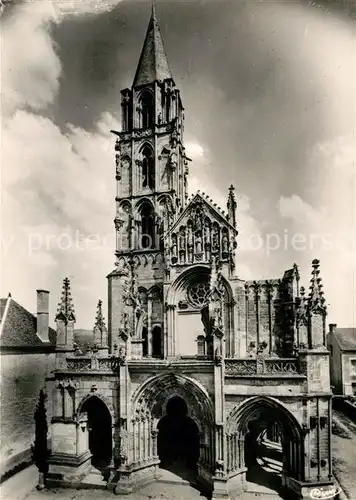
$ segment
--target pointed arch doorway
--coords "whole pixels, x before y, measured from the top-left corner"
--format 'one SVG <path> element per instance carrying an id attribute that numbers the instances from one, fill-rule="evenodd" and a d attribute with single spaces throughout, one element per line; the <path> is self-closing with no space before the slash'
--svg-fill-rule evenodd
<path id="1" fill-rule="evenodd" d="M 99 470 L 105 470 L 110 465 L 112 457 L 112 420 L 110 412 L 105 403 L 98 397 L 93 395 L 84 401 L 81 407 L 81 412 L 87 413 L 88 420 L 89 442 L 89 448 L 92 455 L 92 465 Z"/>
<path id="2" fill-rule="evenodd" d="M 196 479 L 197 471 L 197 463 L 199 459 L 199 431 L 197 426 L 193 419 L 188 416 L 188 410 L 187 405 L 183 398 L 174 395 L 167 403 L 166 411 L 166 415 L 162 417 L 158 424 L 158 442 L 157 440 L 158 453 L 161 463 L 161 468 L 168 470 L 186 480 L 193 481 Z"/>
<path id="3" fill-rule="evenodd" d="M 244 403 L 229 415 L 227 424 L 228 432 L 227 439 L 228 471 L 232 478 L 232 483 L 234 488 L 238 487 L 244 490 L 262 495 L 281 493 L 284 489 L 289 489 L 290 480 L 300 482 L 304 481 L 304 436 L 300 425 L 292 412 L 274 399 L 263 397 L 255 397 Z"/>

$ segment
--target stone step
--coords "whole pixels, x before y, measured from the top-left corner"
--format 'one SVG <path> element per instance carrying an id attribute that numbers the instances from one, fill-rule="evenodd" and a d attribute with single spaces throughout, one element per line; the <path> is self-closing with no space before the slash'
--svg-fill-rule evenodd
<path id="1" fill-rule="evenodd" d="M 193 487 L 188 484 L 170 483 L 166 483 L 158 481 L 149 485 L 140 490 L 140 495 L 151 500 L 170 500 L 174 499 L 185 500 L 202 500 L 206 499 L 200 492 Z"/>
<path id="2" fill-rule="evenodd" d="M 81 488 L 85 489 L 87 488 L 106 489 L 107 487 L 107 483 L 103 478 L 101 474 L 96 471 L 91 471 L 82 479 L 81 484 Z"/>

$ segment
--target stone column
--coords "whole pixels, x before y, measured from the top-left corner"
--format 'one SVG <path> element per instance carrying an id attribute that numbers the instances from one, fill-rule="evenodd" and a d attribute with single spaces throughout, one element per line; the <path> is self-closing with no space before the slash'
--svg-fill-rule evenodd
<path id="1" fill-rule="evenodd" d="M 152 442 L 153 458 L 158 458 L 157 444 L 158 430 L 159 429 L 152 429 L 151 433 L 152 437 Z"/>
<path id="2" fill-rule="evenodd" d="M 147 347 L 148 357 L 152 357 L 152 298 L 150 294 L 148 297 L 148 308 L 147 329 Z"/>

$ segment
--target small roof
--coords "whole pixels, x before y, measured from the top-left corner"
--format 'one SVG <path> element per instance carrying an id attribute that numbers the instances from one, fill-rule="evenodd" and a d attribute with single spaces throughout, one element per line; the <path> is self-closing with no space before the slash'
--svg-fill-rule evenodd
<path id="1" fill-rule="evenodd" d="M 10 296 L 6 299 L 0 299 L 1 328 L 0 347 L 12 347 L 16 348 L 27 347 L 38 347 L 55 345 L 56 334 L 55 330 L 49 327 L 49 342 L 43 342 L 37 333 L 37 319 L 35 315 L 31 313 L 18 303 Z"/>
<path id="2" fill-rule="evenodd" d="M 348 328 L 336 328 L 333 333 L 338 343 L 341 350 L 346 351 L 356 351 L 356 327 L 350 327 Z"/>
<path id="3" fill-rule="evenodd" d="M 141 53 L 133 84 L 134 87 L 149 84 L 158 81 L 162 81 L 168 79 L 172 79 L 172 77 L 164 47 L 162 38 L 158 22 L 156 16 L 154 5 L 153 6 L 151 16 L 144 43 Z"/>

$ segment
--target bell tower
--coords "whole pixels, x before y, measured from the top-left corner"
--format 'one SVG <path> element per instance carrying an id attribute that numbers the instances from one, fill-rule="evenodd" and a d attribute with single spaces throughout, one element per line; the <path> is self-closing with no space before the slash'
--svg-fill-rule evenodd
<path id="1" fill-rule="evenodd" d="M 172 77 L 153 3 L 148 27 L 132 86 L 121 91 L 122 131 L 111 130 L 117 137 L 115 145 L 116 175 L 116 215 L 114 221 L 116 233 L 116 268 L 108 277 L 109 317 L 109 348 L 124 344 L 128 356 L 154 355 L 152 335 L 154 331 L 163 331 L 163 285 L 166 271 L 167 239 L 163 237 L 187 203 L 188 160 L 183 143 L 184 123 L 184 110 L 179 92 Z M 157 342 L 157 353 L 163 352 L 163 336 L 159 334 Z"/>
<path id="2" fill-rule="evenodd" d="M 187 197 L 187 179 L 188 171 L 183 139 L 184 108 L 169 67 L 155 10 L 153 3 L 149 24 L 132 87 L 121 91 L 122 101 L 122 132 L 112 131 L 118 137 L 115 145 L 117 193 L 115 226 L 117 234 L 116 256 L 135 251 L 163 251 L 163 232 L 167 228 L 175 213 L 185 206 Z"/>

